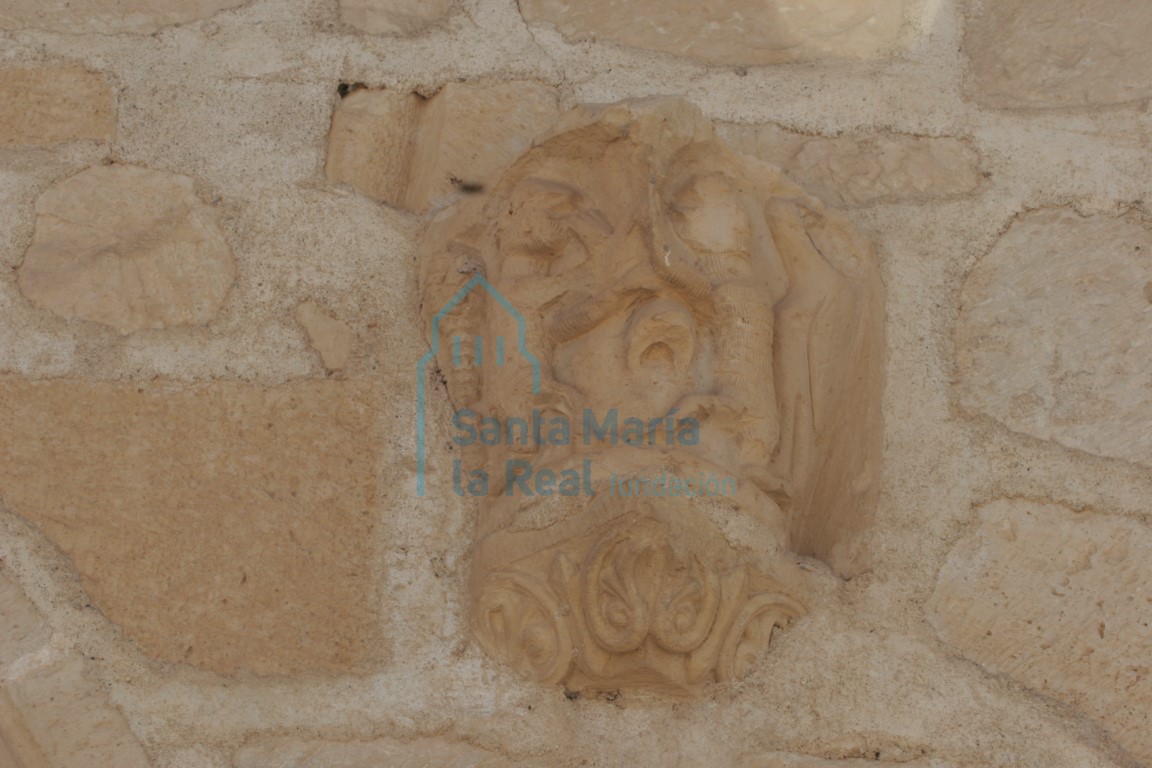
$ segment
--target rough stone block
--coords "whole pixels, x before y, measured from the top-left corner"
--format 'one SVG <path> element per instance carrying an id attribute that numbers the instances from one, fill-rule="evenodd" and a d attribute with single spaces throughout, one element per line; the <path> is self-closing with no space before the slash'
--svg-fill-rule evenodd
<path id="1" fill-rule="evenodd" d="M 0 759 L 5 759 L 4 768 L 72 768 L 106 766 L 121 768 L 149 768 L 148 759 L 123 717 L 95 682 L 86 677 L 82 658 L 74 654 L 13 680 L 6 680 L 0 691 Z"/>
<path id="2" fill-rule="evenodd" d="M 531 146 L 532 140 L 553 124 L 559 115 L 555 94 L 537 83 L 513 83 L 485 86 L 450 83 L 430 99 L 388 91 L 357 90 L 342 100 L 333 116 L 326 169 L 330 181 L 348 183 L 363 194 L 386 203 L 418 212 L 449 204 L 455 197 L 483 187 L 493 174 L 505 167 Z"/>
<path id="3" fill-rule="evenodd" d="M 48 145 L 60 142 L 88 139 L 95 140 L 109 140 L 114 136 L 116 125 L 116 110 L 110 86 L 102 76 L 77 67 L 4 68 L 0 72 L 0 145 Z"/>
<path id="4" fill-rule="evenodd" d="M 340 0 L 340 18 L 347 24 L 369 33 L 414 34 L 430 26 L 448 14 L 452 7 L 454 0 Z"/>
<path id="5" fill-rule="evenodd" d="M 787 131 L 772 125 L 726 125 L 720 131 L 737 149 L 777 165 L 791 178 L 825 202 L 841 207 L 912 201 L 927 201 L 957 197 L 976 192 L 982 179 L 979 154 L 964 140 L 948 137 L 927 137 L 900 135 L 880 135 L 839 138 L 811 137 Z"/>
<path id="6" fill-rule="evenodd" d="M 520 10 L 528 23 L 553 23 L 568 40 L 602 39 L 641 49 L 667 52 L 709 64 L 732 65 L 759 65 L 831 57 L 874 57 L 895 43 L 903 21 L 903 0 L 812 0 L 802 3 L 789 3 L 778 0 L 720 0 L 703 4 L 695 0 L 520 0 Z"/>
<path id="7" fill-rule="evenodd" d="M 977 529 L 955 547 L 941 571 L 928 611 L 943 640 L 993 673 L 1004 674 L 1044 694 L 1078 707 L 1142 762 L 1152 760 L 1152 574 L 1147 566 L 1152 556 L 1152 530 L 1136 521 L 1108 515 L 1074 512 L 1059 506 L 1020 500 L 1000 500 L 980 509 Z"/>
<path id="8" fill-rule="evenodd" d="M 236 768 L 359 768 L 491 768 L 529 768 L 528 764 L 511 760 L 500 755 L 464 744 L 432 739 L 419 740 L 407 743 L 390 740 L 381 740 L 346 743 L 289 739 L 275 739 L 248 744 L 238 752 L 234 761 Z"/>
<path id="9" fill-rule="evenodd" d="M 325 168 L 328 179 L 337 183 L 347 183 L 364 195 L 393 206 L 401 205 L 411 166 L 412 143 L 422 100 L 417 94 L 383 90 L 357 89 L 341 100 L 332 117 Z"/>
<path id="10" fill-rule="evenodd" d="M 312 345 L 320 355 L 324 365 L 329 370 L 338 370 L 343 368 L 351 352 L 354 341 L 354 334 L 348 325 L 328 314 L 314 302 L 310 301 L 298 306 L 296 312 L 297 319 L 305 329 Z"/>
<path id="11" fill-rule="evenodd" d="M 1152 26 L 1152 5 L 1142 0 L 999 0 L 972 3 L 964 45 L 970 61 L 974 96 L 980 103 L 1000 107 L 1076 107 L 1119 103 L 1152 97 L 1152 46 L 1148 46 L 1148 31 Z"/>
<path id="12" fill-rule="evenodd" d="M 812 756 L 786 753 L 773 753 L 747 758 L 740 764 L 740 768 L 949 768 L 945 763 L 935 760 L 923 760 L 894 762 L 883 760 L 857 758 L 835 759 L 826 759 Z"/>
<path id="13" fill-rule="evenodd" d="M 124 334 L 143 329 L 207 323 L 215 317 L 236 277 L 233 255 L 218 224 L 216 212 L 197 198 L 190 177 L 126 165 L 110 165 L 93 167 L 63 181 L 40 196 L 36 205 L 37 219 L 33 241 L 18 272 L 19 288 L 30 301 L 65 318 L 75 317 L 112 326 Z"/>
<path id="14" fill-rule="evenodd" d="M 13 29 L 36 28 L 59 32 L 81 34 L 91 33 L 104 34 L 128 33 L 150 34 L 166 26 L 186 23 L 209 17 L 222 10 L 239 7 L 250 0 L 117 0 L 113 3 L 106 0 L 6 0 L 0 7 L 0 28 Z"/>
<path id="15" fill-rule="evenodd" d="M 1147 382 L 1152 365 L 1152 307 L 1152 232 L 1139 223 L 1109 216 L 1082 217 L 1067 208 L 1023 213 L 969 274 L 963 287 L 961 311 L 955 333 L 961 401 L 967 409 L 990 415 L 1013 430 L 1087 452 L 1152 466 L 1152 391 Z"/>
<path id="16" fill-rule="evenodd" d="M 381 445 L 374 423 L 375 399 L 371 385 L 351 382 L 304 382 L 274 389 L 227 381 L 182 389 L 164 384 L 37 382 L 0 378 L 0 493 L 9 509 L 33 522 L 72 559 L 94 604 L 152 657 L 228 674 L 247 669 L 259 674 L 348 673 L 374 663 L 384 655 L 378 617 L 378 574 L 372 565 L 376 468 Z"/>

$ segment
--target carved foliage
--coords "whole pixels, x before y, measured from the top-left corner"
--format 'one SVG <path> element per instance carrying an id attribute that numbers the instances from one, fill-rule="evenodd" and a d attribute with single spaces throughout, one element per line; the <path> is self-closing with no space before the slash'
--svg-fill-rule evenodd
<path id="1" fill-rule="evenodd" d="M 488 573 L 480 586 L 474 614 L 477 637 L 488 653 L 545 682 L 566 682 L 571 687 L 614 688 L 628 685 L 685 694 L 711 681 L 727 682 L 743 677 L 756 657 L 768 647 L 774 629 L 805 612 L 802 604 L 789 593 L 793 591 L 747 564 L 727 568 L 692 550 L 683 551 L 670 527 L 651 515 L 631 519 L 593 539 L 590 546 L 572 546 L 570 541 L 547 553 L 551 564 L 545 576 L 538 570 L 503 569 Z"/>
<path id="2" fill-rule="evenodd" d="M 787 550 L 826 557 L 843 574 L 866 568 L 867 554 L 856 536 L 869 522 L 878 480 L 881 292 L 871 250 L 847 224 L 767 165 L 730 151 L 696 110 L 679 101 L 649 100 L 574 111 L 501 175 L 488 191 L 437 217 L 422 246 L 422 289 L 428 317 L 452 298 L 470 274 L 481 273 L 495 292 L 470 296 L 438 324 L 440 359 L 452 404 L 504 422 L 529 412 L 573 426 L 565 441 L 492 441 L 465 446 L 463 461 L 493 478 L 489 497 L 481 499 L 473 582 L 475 632 L 487 651 L 541 680 L 596 688 L 631 686 L 681 692 L 741 676 L 784 621 L 803 612 L 799 580 Z M 577 499 L 518 495 L 504 467 L 512 460 L 559 473 L 596 465 Z M 738 490 L 722 499 L 652 498 L 651 477 L 665 473 L 729 476 Z M 539 365 L 539 392 L 525 364 L 481 365 L 481 347 L 452 341 L 482 337 L 518 339 Z M 611 411 L 645 426 L 630 437 L 607 436 L 595 425 Z M 678 418 L 699 425 L 691 441 L 672 440 Z M 645 492 L 621 492 L 635 481 Z"/>

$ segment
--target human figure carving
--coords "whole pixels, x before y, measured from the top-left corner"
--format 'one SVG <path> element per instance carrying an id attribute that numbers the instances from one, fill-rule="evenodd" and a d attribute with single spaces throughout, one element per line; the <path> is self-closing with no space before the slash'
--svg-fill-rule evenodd
<path id="1" fill-rule="evenodd" d="M 523 315 L 528 345 L 541 363 L 541 392 L 534 394 L 522 365 L 468 367 L 440 355 L 452 404 L 501 422 L 536 410 L 545 424 L 557 419 L 574 426 L 570 441 L 501 441 L 467 447 L 464 458 L 493 479 L 488 495 L 481 498 L 472 576 L 472 619 L 477 638 L 489 653 L 540 679 L 577 689 L 626 687 L 685 693 L 742 676 L 779 627 L 806 611 L 797 555 L 816 555 L 844 575 L 868 567 L 859 536 L 867 525 L 878 487 L 882 290 L 869 246 L 848 224 L 767 165 L 729 150 L 695 109 L 679 101 L 655 99 L 575 110 L 507 170 L 489 191 L 439 215 L 422 245 L 422 289 L 426 308 L 441 306 L 477 270 Z M 445 334 L 516 338 L 516 319 L 479 293 L 462 304 Z M 527 495 L 508 462 L 535 473 L 593 472 L 579 495 Z M 728 494 L 672 494 L 652 478 L 731 478 Z M 621 437 L 604 428 L 611 412 L 645 426 Z"/>

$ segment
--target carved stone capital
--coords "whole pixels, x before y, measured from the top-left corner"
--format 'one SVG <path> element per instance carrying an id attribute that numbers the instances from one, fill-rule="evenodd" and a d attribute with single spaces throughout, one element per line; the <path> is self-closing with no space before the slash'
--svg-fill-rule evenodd
<path id="1" fill-rule="evenodd" d="M 541 680 L 575 688 L 636 688 L 682 693 L 741 677 L 778 628 L 805 611 L 795 555 L 816 555 L 846 575 L 868 567 L 858 535 L 868 524 L 878 489 L 882 334 L 881 287 L 870 245 L 843 220 L 764 163 L 731 151 L 697 110 L 678 100 L 653 99 L 573 110 L 484 191 L 439 214 L 422 243 L 422 289 L 432 341 L 454 408 L 471 415 L 460 461 L 482 487 L 471 585 L 475 636 L 491 655 Z"/>

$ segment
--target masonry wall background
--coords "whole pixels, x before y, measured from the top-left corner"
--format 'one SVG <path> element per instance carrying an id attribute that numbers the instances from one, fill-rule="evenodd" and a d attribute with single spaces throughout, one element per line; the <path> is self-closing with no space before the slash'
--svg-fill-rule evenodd
<path id="1" fill-rule="evenodd" d="M 729 26 L 711 27 L 699 3 L 476 0 L 173 0 L 119 3 L 0 0 L 0 449 L 0 765 L 196 768 L 359 765 L 1152 766 L 1152 237 L 1146 201 L 1151 190 L 1152 7 L 1138 0 L 893 0 L 718 4 Z M 431 215 L 520 153 L 558 114 L 578 103 L 681 94 L 717 122 L 732 145 L 776 164 L 867 232 L 879 251 L 887 293 L 884 492 L 868 538 L 874 569 L 845 582 L 812 560 L 813 610 L 781 636 L 746 681 L 695 701 L 623 694 L 579 699 L 523 680 L 485 657 L 467 635 L 464 570 L 474 512 L 439 482 L 428 498 L 415 498 L 415 366 L 426 349 L 416 288 L 415 244 Z M 447 398 L 436 390 L 431 445 L 447 443 Z"/>

